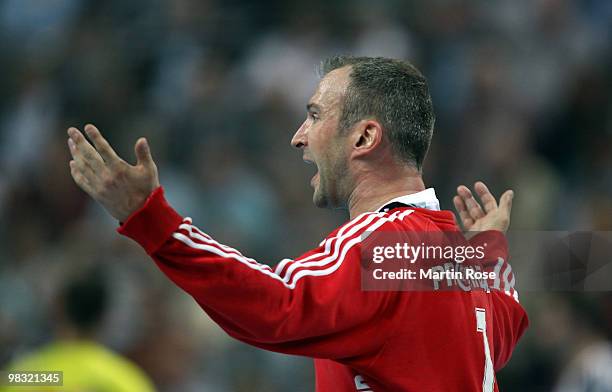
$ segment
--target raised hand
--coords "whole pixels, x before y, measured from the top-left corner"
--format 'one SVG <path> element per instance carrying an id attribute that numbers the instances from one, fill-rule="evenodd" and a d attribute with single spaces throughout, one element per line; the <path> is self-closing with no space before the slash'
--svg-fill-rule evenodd
<path id="1" fill-rule="evenodd" d="M 70 163 L 71 174 L 76 184 L 98 202 L 114 217 L 121 222 L 125 221 L 130 215 L 142 206 L 152 191 L 159 187 L 159 181 L 157 168 L 152 158 L 149 146 L 145 138 L 139 138 L 134 147 L 137 160 L 136 165 L 131 165 L 120 158 L 94 125 L 89 124 L 83 129 L 93 143 L 93 147 L 78 129 L 71 127 L 67 131 L 69 137 L 68 144 L 72 159 Z"/>
<path id="2" fill-rule="evenodd" d="M 476 232 L 490 230 L 497 230 L 505 233 L 509 226 L 513 195 L 513 190 L 508 190 L 501 195 L 499 204 L 483 182 L 479 182 L 474 183 L 474 188 L 481 201 L 482 205 L 475 199 L 469 188 L 463 185 L 458 186 L 457 190 L 457 194 L 453 199 L 454 205 L 459 215 L 461 223 L 466 231 Z"/>

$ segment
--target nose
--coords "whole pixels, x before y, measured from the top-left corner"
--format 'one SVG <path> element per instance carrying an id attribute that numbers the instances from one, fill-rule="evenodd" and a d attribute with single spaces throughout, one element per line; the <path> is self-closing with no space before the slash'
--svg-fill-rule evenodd
<path id="1" fill-rule="evenodd" d="M 299 149 L 303 148 L 308 145 L 307 144 L 306 131 L 305 132 L 306 127 L 305 126 L 306 122 L 304 122 L 296 132 L 293 136 L 291 140 L 291 145 L 296 148 Z"/>

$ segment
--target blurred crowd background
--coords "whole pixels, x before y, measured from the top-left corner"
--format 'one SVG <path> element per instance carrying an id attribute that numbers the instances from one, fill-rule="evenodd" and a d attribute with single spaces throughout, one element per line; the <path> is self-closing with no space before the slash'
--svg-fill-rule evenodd
<path id="1" fill-rule="evenodd" d="M 309 181 L 313 173 L 288 142 L 305 117 L 305 105 L 317 84 L 317 63 L 331 54 L 379 55 L 411 60 L 428 77 L 437 117 L 433 144 L 423 171 L 427 185 L 435 187 L 443 208 L 450 209 L 455 186 L 483 179 L 497 195 L 509 187 L 515 190 L 513 230 L 612 230 L 612 2 L 607 0 L 391 1 L 327 1 L 109 0 L 1 0 L 0 13 L 0 368 L 58 338 L 58 298 L 69 282 L 95 270 L 109 285 L 108 311 L 98 326 L 97 340 L 139 365 L 161 391 L 313 391 L 313 370 L 310 360 L 263 352 L 229 339 L 188 297 L 164 277 L 139 247 L 115 233 L 117 224 L 75 186 L 69 174 L 65 129 L 95 123 L 124 159 L 134 162 L 133 144 L 140 135 L 148 138 L 169 198 L 175 208 L 217 239 L 269 264 L 306 252 L 346 218 L 344 212 L 319 210 L 312 205 Z M 534 292 L 520 293 L 531 319 L 531 328 L 518 347 L 512 361 L 498 376 L 502 391 L 612 391 L 612 295 L 608 292 Z"/>

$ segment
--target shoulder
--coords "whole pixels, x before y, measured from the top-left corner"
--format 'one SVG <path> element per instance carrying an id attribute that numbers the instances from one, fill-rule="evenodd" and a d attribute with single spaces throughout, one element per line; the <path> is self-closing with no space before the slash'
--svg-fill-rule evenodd
<path id="1" fill-rule="evenodd" d="M 408 208 L 403 208 L 385 212 L 368 212 L 361 214 L 342 225 L 328 235 L 319 245 L 324 246 L 326 242 L 339 238 L 360 236 L 367 233 L 382 229 L 398 229 L 405 224 L 410 225 L 408 217 L 414 212 L 414 209 Z"/>
<path id="2" fill-rule="evenodd" d="M 113 375 L 117 380 L 121 380 L 122 391 L 136 390 L 141 391 L 153 391 L 152 382 L 140 367 L 133 362 L 114 351 L 100 345 L 92 348 L 89 354 L 92 361 L 95 359 L 99 366 L 98 370 L 104 374 Z"/>
<path id="3" fill-rule="evenodd" d="M 411 211 L 408 219 L 400 219 L 394 220 L 396 225 L 407 231 L 441 231 L 450 232 L 459 230 L 453 212 L 446 210 L 436 210 L 414 207 L 415 208 L 397 209 Z M 395 213 L 396 210 L 390 211 Z"/>

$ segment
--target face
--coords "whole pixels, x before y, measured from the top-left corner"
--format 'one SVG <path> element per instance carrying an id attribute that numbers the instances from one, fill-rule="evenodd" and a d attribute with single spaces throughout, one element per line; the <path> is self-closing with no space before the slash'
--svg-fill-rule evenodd
<path id="1" fill-rule="evenodd" d="M 305 162 L 315 164 L 318 171 L 311 180 L 311 184 L 314 188 L 313 203 L 319 207 L 341 207 L 345 205 L 348 197 L 348 148 L 346 136 L 339 135 L 339 122 L 343 99 L 349 80 L 349 69 L 345 67 L 330 72 L 321 80 L 314 94 L 310 99 L 307 106 L 307 118 L 296 132 L 292 139 L 291 144 L 295 147 L 303 150 L 303 158 Z"/>

